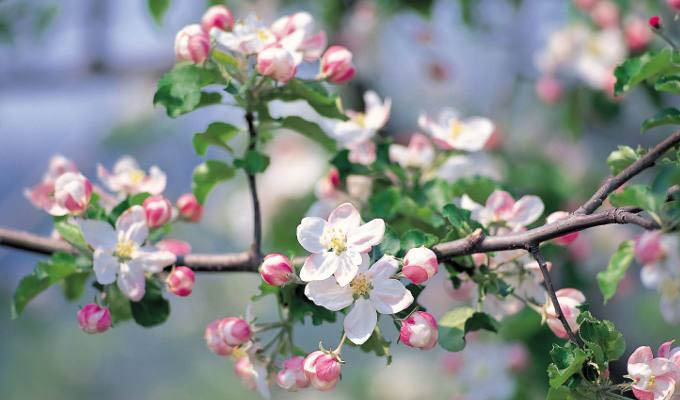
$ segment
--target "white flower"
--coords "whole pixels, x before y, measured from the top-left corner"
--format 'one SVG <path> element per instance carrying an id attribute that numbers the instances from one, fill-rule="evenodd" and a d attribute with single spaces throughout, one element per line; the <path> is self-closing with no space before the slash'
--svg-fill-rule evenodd
<path id="1" fill-rule="evenodd" d="M 106 186 L 112 191 L 121 193 L 125 195 L 130 195 L 145 192 L 155 195 L 163 192 L 166 185 L 166 175 L 156 166 L 151 167 L 148 175 L 141 169 L 135 159 L 129 156 L 124 156 L 117 161 L 111 173 L 100 164 L 97 168 L 97 172 L 99 177 Z"/>
<path id="2" fill-rule="evenodd" d="M 139 301 L 145 294 L 145 272 L 154 273 L 162 272 L 163 268 L 174 263 L 176 259 L 175 255 L 167 251 L 159 251 L 150 246 L 143 246 L 148 234 L 145 211 L 143 207 L 136 205 L 122 213 L 116 222 L 115 230 L 106 222 L 99 220 L 82 220 L 78 221 L 86 241 L 94 248 L 93 267 L 97 281 L 102 285 L 111 284 L 117 280 L 118 286 L 124 295 L 133 301 Z"/>
<path id="3" fill-rule="evenodd" d="M 462 154 L 452 156 L 446 159 L 446 160 L 435 174 L 439 177 L 453 183 L 462 178 L 478 176 L 485 176 L 497 180 L 501 180 L 502 176 L 502 169 L 498 162 L 491 157 L 487 153 L 481 152 L 476 153 Z"/>
<path id="4" fill-rule="evenodd" d="M 465 194 L 461 197 L 461 207 L 468 210 L 472 213 L 471 217 L 487 227 L 492 224 L 504 224 L 508 227 L 516 231 L 530 224 L 538 219 L 543 212 L 544 208 L 544 204 L 539 197 L 531 195 L 524 196 L 517 201 L 507 192 L 500 190 L 495 190 L 486 200 L 485 206 L 482 206 L 471 199 Z"/>
<path id="5" fill-rule="evenodd" d="M 494 125 L 489 119 L 481 117 L 470 117 L 463 120 L 459 118 L 458 113 L 451 109 L 444 109 L 440 113 L 437 121 L 432 120 L 425 114 L 420 115 L 418 121 L 419 126 L 427 133 L 431 135 L 436 145 L 446 150 L 452 150 L 477 151 L 482 149 L 493 133 L 494 129 Z"/>
<path id="6" fill-rule="evenodd" d="M 362 254 L 370 251 L 373 246 L 381 243 L 385 230 L 385 225 L 383 219 L 374 219 L 362 225 L 359 213 L 351 203 L 344 203 L 337 207 L 330 215 L 327 221 L 317 217 L 304 217 L 297 229 L 297 238 L 302 247 L 313 254 L 307 258 L 300 272 L 300 278 L 305 281 L 322 281 L 334 275 L 339 285 L 344 286 L 350 283 L 357 273 L 359 266 L 362 262 Z"/>
<path id="7" fill-rule="evenodd" d="M 350 111 L 346 114 L 351 118 L 347 121 L 335 121 L 329 128 L 329 136 L 335 139 L 345 148 L 351 148 L 359 145 L 371 139 L 375 134 L 379 130 L 384 126 L 389 118 L 391 109 L 391 99 L 386 98 L 383 103 L 375 92 L 371 91 L 367 91 L 364 95 L 365 113 Z"/>
<path id="8" fill-rule="evenodd" d="M 332 278 L 308 283 L 305 288 L 305 295 L 316 304 L 333 311 L 337 311 L 354 304 L 344 321 L 344 329 L 348 339 L 357 344 L 361 344 L 367 341 L 373 332 L 377 323 L 377 312 L 383 314 L 395 314 L 407 308 L 413 301 L 413 296 L 400 281 L 392 278 L 399 268 L 399 263 L 394 257 L 385 255 L 369 268 L 369 257 L 364 254 L 356 276 L 349 285 L 341 286 Z"/>
<path id="9" fill-rule="evenodd" d="M 400 144 L 392 144 L 389 149 L 389 157 L 391 161 L 399 163 L 404 168 L 412 167 L 417 168 L 426 168 L 430 166 L 434 159 L 435 155 L 434 149 L 429 139 L 425 136 L 419 133 L 416 133 L 411 136 L 408 146 L 398 145 Z"/>
<path id="10" fill-rule="evenodd" d="M 326 45 L 326 35 L 324 30 L 314 34 L 315 24 L 311 14 L 304 12 L 298 12 L 292 15 L 282 17 L 277 20 L 271 25 L 270 29 L 277 37 L 280 45 L 287 49 L 292 54 L 295 59 L 296 65 L 304 61 L 315 61 L 320 57 Z"/>
<path id="11" fill-rule="evenodd" d="M 676 235 L 665 234 L 655 239 L 660 247 L 658 256 L 654 259 L 650 259 L 641 269 L 641 282 L 645 287 L 658 290 L 661 294 L 660 299 L 660 308 L 662 316 L 667 323 L 672 324 L 676 324 L 680 323 L 680 244 Z"/>
<path id="12" fill-rule="evenodd" d="M 216 41 L 218 47 L 225 50 L 246 55 L 256 54 L 268 46 L 276 42 L 276 36 L 261 22 L 257 16 L 251 14 L 244 20 L 237 21 L 231 32 L 227 32 L 213 28 L 210 33 L 211 37 Z"/>

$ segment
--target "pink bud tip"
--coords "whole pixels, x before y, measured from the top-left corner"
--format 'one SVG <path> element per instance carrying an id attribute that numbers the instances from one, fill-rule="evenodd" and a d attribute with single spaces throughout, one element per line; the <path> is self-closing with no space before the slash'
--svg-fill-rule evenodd
<path id="1" fill-rule="evenodd" d="M 172 205 L 170 201 L 161 195 L 155 195 L 149 197 L 142 203 L 146 214 L 147 224 L 149 228 L 156 228 L 164 225 L 172 218 Z"/>
<path id="2" fill-rule="evenodd" d="M 227 344 L 231 346 L 239 346 L 249 341 L 252 336 L 252 331 L 248 322 L 240 318 L 234 317 L 223 318 L 220 325 L 222 337 Z"/>
<path id="3" fill-rule="evenodd" d="M 259 269 L 260 274 L 263 280 L 269 284 L 275 286 L 280 286 L 289 282 L 294 275 L 294 271 L 291 263 L 288 257 L 281 254 L 275 253 L 267 255 Z"/>
<path id="4" fill-rule="evenodd" d="M 180 196 L 177 201 L 176 205 L 179 211 L 180 216 L 185 219 L 192 222 L 196 222 L 200 220 L 202 216 L 203 212 L 203 207 L 198 201 L 196 197 L 191 193 L 187 193 Z"/>
<path id="5" fill-rule="evenodd" d="M 166 282 L 169 290 L 174 294 L 181 297 L 189 296 L 192 292 L 195 284 L 195 274 L 190 268 L 183 266 L 175 267 L 167 278 Z"/>
<path id="6" fill-rule="evenodd" d="M 304 371 L 311 384 L 315 389 L 323 391 L 333 390 L 340 378 L 341 365 L 336 355 L 320 351 L 315 351 L 307 356 L 304 361 Z"/>
<path id="7" fill-rule="evenodd" d="M 427 281 L 438 272 L 438 261 L 435 253 L 430 249 L 423 247 L 417 247 L 409 250 L 404 258 L 402 273 L 415 284 L 421 284 Z"/>
<path id="8" fill-rule="evenodd" d="M 335 84 L 341 84 L 350 80 L 354 76 L 355 68 L 352 62 L 352 54 L 346 47 L 334 45 L 328 48 L 321 58 L 321 69 L 320 76 Z"/>
<path id="9" fill-rule="evenodd" d="M 667 4 L 672 8 L 676 10 L 680 10 L 680 0 L 667 0 Z"/>
<path id="10" fill-rule="evenodd" d="M 649 24 L 651 28 L 656 29 L 660 29 L 661 27 L 661 20 L 659 16 L 653 16 L 649 18 Z"/>
<path id="11" fill-rule="evenodd" d="M 106 332 L 111 327 L 112 321 L 109 309 L 105 307 L 102 307 L 96 304 L 88 304 L 78 311 L 77 315 L 77 319 L 81 329 L 85 332 L 90 334 Z"/>
<path id="12" fill-rule="evenodd" d="M 425 350 L 431 349 L 437 344 L 438 338 L 438 327 L 435 319 L 431 314 L 421 311 L 413 313 L 403 321 L 400 333 L 400 341 L 408 346 Z"/>
<path id="13" fill-rule="evenodd" d="M 213 353 L 221 356 L 225 356 L 229 355 L 234 351 L 234 347 L 229 345 L 225 342 L 223 337 L 221 328 L 224 322 L 224 319 L 219 319 L 211 322 L 206 328 L 204 334 L 204 338 L 208 347 Z"/>
<path id="14" fill-rule="evenodd" d="M 304 358 L 299 356 L 294 356 L 283 362 L 283 368 L 276 374 L 276 382 L 278 386 L 287 391 L 296 391 L 308 387 L 310 384 L 310 380 L 304 372 Z"/>
<path id="15" fill-rule="evenodd" d="M 232 13 L 225 5 L 216 5 L 209 8 L 204 14 L 201 21 L 201 27 L 206 34 L 210 33 L 211 29 L 216 28 L 225 31 L 230 31 L 234 24 L 234 18 Z"/>

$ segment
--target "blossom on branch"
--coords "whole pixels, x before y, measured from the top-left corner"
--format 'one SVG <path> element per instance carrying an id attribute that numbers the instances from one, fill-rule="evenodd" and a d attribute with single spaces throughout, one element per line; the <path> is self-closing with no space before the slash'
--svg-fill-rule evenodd
<path id="1" fill-rule="evenodd" d="M 543 212 L 544 208 L 544 204 L 539 197 L 531 195 L 523 196 L 517 201 L 507 192 L 500 190 L 495 190 L 487 199 L 484 207 L 475 202 L 466 195 L 463 195 L 461 202 L 461 207 L 472 212 L 472 217 L 483 225 L 488 227 L 494 225 L 505 226 L 513 230 L 518 230 L 529 225 L 538 219 Z"/>
<path id="2" fill-rule="evenodd" d="M 160 194 L 165 190 L 166 184 L 166 174 L 156 166 L 151 167 L 148 174 L 141 169 L 135 159 L 129 156 L 124 156 L 117 161 L 114 166 L 113 171 L 109 171 L 103 166 L 100 163 L 97 168 L 98 175 L 102 182 L 112 191 L 125 195 L 132 195 L 145 192 L 155 195 Z"/>
<path id="3" fill-rule="evenodd" d="M 444 109 L 440 113 L 436 121 L 425 114 L 420 115 L 418 121 L 419 126 L 427 133 L 431 136 L 436 145 L 445 150 L 453 150 L 476 151 L 481 150 L 491 137 L 494 131 L 494 124 L 489 119 L 481 117 L 470 117 L 466 119 L 460 119 L 457 112 L 451 109 Z"/>

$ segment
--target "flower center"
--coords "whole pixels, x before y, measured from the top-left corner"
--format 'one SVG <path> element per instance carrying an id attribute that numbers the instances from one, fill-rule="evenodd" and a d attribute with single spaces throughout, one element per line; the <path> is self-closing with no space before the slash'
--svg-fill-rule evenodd
<path id="1" fill-rule="evenodd" d="M 132 255 L 135 249 L 135 245 L 132 241 L 128 240 L 124 240 L 116 244 L 115 249 L 115 254 L 118 258 L 128 260 L 132 258 Z"/>
<path id="2" fill-rule="evenodd" d="M 333 227 L 332 227 L 325 230 L 322 236 L 321 241 L 325 248 L 333 250 L 337 255 L 341 254 L 347 249 L 346 238 L 346 234 L 343 230 Z"/>
<path id="3" fill-rule="evenodd" d="M 365 114 L 363 113 L 357 113 L 354 118 L 355 121 L 360 127 L 365 128 Z"/>
<path id="4" fill-rule="evenodd" d="M 137 185 L 141 183 L 145 177 L 145 172 L 139 169 L 134 169 L 129 172 L 129 177 L 132 183 L 132 184 Z"/>
<path id="5" fill-rule="evenodd" d="M 264 29 L 259 29 L 256 31 L 256 35 L 259 40 L 263 42 L 266 42 L 269 38 L 270 36 L 268 32 Z"/>
<path id="6" fill-rule="evenodd" d="M 453 139 L 455 139 L 460 135 L 462 131 L 464 126 L 463 125 L 460 121 L 456 120 L 452 120 L 450 123 L 450 134 Z"/>
<path id="7" fill-rule="evenodd" d="M 354 295 L 360 297 L 366 296 L 372 288 L 371 280 L 365 275 L 360 273 L 351 281 L 350 286 Z"/>
<path id="8" fill-rule="evenodd" d="M 650 390 L 654 387 L 655 383 L 655 376 L 653 375 L 651 375 L 648 380 L 646 387 L 646 388 Z"/>

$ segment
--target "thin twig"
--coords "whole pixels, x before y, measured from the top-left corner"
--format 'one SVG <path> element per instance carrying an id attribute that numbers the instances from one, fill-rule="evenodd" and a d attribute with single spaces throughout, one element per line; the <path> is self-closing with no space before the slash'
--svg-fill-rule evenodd
<path id="1" fill-rule="evenodd" d="M 253 243 L 251 251 L 252 251 L 253 263 L 258 266 L 262 260 L 262 252 L 261 248 L 262 236 L 262 226 L 260 205 L 257 190 L 256 179 L 255 174 L 247 173 L 248 182 L 252 199 L 253 213 Z M 256 150 L 257 132 L 254 123 L 254 117 L 251 111 L 248 111 L 245 116 L 248 127 L 250 139 L 249 150 Z"/>

